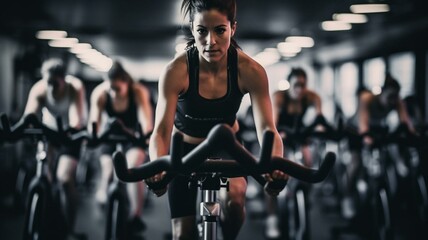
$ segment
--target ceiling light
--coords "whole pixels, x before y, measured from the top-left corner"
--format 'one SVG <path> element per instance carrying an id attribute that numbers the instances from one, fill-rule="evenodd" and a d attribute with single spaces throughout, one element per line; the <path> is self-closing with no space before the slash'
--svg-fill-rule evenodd
<path id="1" fill-rule="evenodd" d="M 322 29 L 326 31 L 338 31 L 349 30 L 352 28 L 351 24 L 347 23 L 348 22 L 338 21 L 323 21 L 321 24 Z"/>
<path id="2" fill-rule="evenodd" d="M 36 38 L 41 39 L 47 40 L 58 39 L 67 37 L 67 32 L 63 31 L 53 30 L 41 30 L 36 33 Z"/>
<path id="3" fill-rule="evenodd" d="M 99 56 L 103 56 L 103 54 L 95 49 L 86 49 L 86 50 L 81 52 L 76 55 L 79 59 L 86 59 L 95 57 Z"/>
<path id="4" fill-rule="evenodd" d="M 350 6 L 350 10 L 354 13 L 374 13 L 389 12 L 390 10 L 390 8 L 388 4 L 356 4 Z"/>
<path id="5" fill-rule="evenodd" d="M 70 52 L 74 53 L 75 54 L 80 54 L 85 52 L 93 48 L 92 47 L 90 44 L 86 43 L 77 43 L 79 44 L 75 44 L 70 50 Z"/>
<path id="6" fill-rule="evenodd" d="M 297 45 L 302 48 L 310 48 L 314 46 L 314 42 L 313 38 L 305 36 L 290 36 L 285 39 L 286 43 L 287 42 L 293 43 Z"/>
<path id="7" fill-rule="evenodd" d="M 61 39 L 57 39 L 51 40 L 48 42 L 49 46 L 53 47 L 62 48 L 70 48 L 74 46 L 74 45 L 78 43 L 78 39 L 76 38 L 63 38 Z"/>
<path id="8" fill-rule="evenodd" d="M 254 58 L 255 60 L 263 66 L 267 66 L 278 62 L 279 61 L 281 57 L 276 48 L 267 48 L 262 52 L 258 53 Z"/>
<path id="9" fill-rule="evenodd" d="M 277 46 L 278 50 L 281 54 L 286 53 L 299 53 L 301 50 L 301 46 L 300 48 L 297 44 L 290 42 L 279 42 Z"/>
<path id="10" fill-rule="evenodd" d="M 294 57 L 298 54 L 296 53 L 289 53 L 283 52 L 285 53 L 280 53 L 282 57 L 289 58 Z"/>
<path id="11" fill-rule="evenodd" d="M 337 21 L 341 21 L 349 23 L 366 23 L 368 20 L 366 16 L 367 15 L 362 14 L 346 13 L 336 13 L 338 14 L 333 14 L 333 19 Z"/>

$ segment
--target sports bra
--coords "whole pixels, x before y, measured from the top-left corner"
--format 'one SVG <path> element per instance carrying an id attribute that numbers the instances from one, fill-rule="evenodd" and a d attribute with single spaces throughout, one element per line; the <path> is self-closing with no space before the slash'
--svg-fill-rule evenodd
<path id="1" fill-rule="evenodd" d="M 290 95 L 289 97 L 289 93 L 286 89 L 286 91 L 283 91 L 284 101 L 285 103 L 281 108 L 279 115 L 278 122 L 278 126 L 283 126 L 288 127 L 292 129 L 297 129 L 303 126 L 303 118 L 308 108 L 308 102 L 307 98 L 303 97 L 302 102 L 302 111 L 299 113 L 289 113 L 288 110 L 289 104 L 291 100 Z"/>
<path id="2" fill-rule="evenodd" d="M 227 63 L 227 93 L 222 97 L 214 99 L 208 99 L 200 95 L 199 90 L 199 54 L 196 47 L 187 50 L 187 61 L 189 77 L 189 85 L 187 91 L 179 96 L 176 109 L 176 113 L 174 123 L 175 127 L 184 133 L 190 136 L 202 138 L 206 137 L 214 125 L 225 123 L 232 127 L 236 119 L 236 114 L 240 106 L 244 94 L 240 90 L 238 84 L 238 52 L 232 45 L 228 50 Z"/>
<path id="3" fill-rule="evenodd" d="M 108 116 L 116 118 L 122 121 L 126 127 L 133 129 L 137 129 L 138 119 L 137 110 L 137 106 L 135 102 L 134 95 L 133 91 L 131 87 L 129 87 L 128 101 L 128 105 L 126 109 L 127 110 L 121 111 L 119 112 L 114 110 L 112 101 L 111 97 L 107 92 L 107 96 L 105 109 Z"/>

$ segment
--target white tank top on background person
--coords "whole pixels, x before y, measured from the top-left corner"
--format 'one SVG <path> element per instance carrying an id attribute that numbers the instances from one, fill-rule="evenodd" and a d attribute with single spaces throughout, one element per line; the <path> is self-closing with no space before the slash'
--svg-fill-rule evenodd
<path id="1" fill-rule="evenodd" d="M 73 99 L 73 94 L 71 81 L 77 78 L 69 75 L 65 78 L 66 85 L 65 86 L 65 94 L 61 99 L 57 100 L 54 98 L 51 91 L 46 91 L 46 97 L 45 104 L 42 109 L 42 122 L 48 126 L 53 129 L 57 129 L 56 117 L 61 117 L 64 130 L 68 127 L 69 123 L 69 108 L 72 103 Z"/>

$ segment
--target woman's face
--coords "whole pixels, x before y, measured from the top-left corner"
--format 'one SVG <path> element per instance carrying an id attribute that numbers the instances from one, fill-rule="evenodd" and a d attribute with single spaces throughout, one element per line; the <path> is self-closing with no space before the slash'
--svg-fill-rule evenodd
<path id="1" fill-rule="evenodd" d="M 306 88 L 306 79 L 304 76 L 296 75 L 292 77 L 291 76 L 290 83 L 291 96 L 296 99 L 301 99 Z"/>
<path id="2" fill-rule="evenodd" d="M 128 93 L 128 83 L 125 81 L 121 79 L 114 79 L 110 81 L 110 91 L 113 97 L 123 97 L 127 95 Z"/>
<path id="3" fill-rule="evenodd" d="M 236 28 L 236 24 L 231 24 L 226 15 L 222 13 L 215 9 L 204 11 L 195 14 L 194 19 L 191 26 L 192 34 L 195 39 L 195 44 L 201 56 L 208 62 L 217 62 L 225 56 L 230 45 L 231 39 L 234 34 Z"/>

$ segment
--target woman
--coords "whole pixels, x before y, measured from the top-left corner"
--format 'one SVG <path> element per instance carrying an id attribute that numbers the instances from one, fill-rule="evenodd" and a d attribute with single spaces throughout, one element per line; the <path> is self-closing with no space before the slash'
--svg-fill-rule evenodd
<path id="1" fill-rule="evenodd" d="M 287 79 L 290 85 L 290 89 L 275 92 L 273 96 L 276 123 L 279 129 L 287 129 L 293 131 L 301 130 L 304 125 L 303 121 L 308 109 L 312 106 L 314 108 L 317 116 L 322 118 L 321 100 L 318 94 L 308 89 L 307 88 L 307 75 L 305 70 L 301 68 L 292 68 L 291 72 L 288 75 Z M 265 226 L 265 236 L 269 239 L 277 239 L 281 233 L 278 224 L 277 207 L 278 205 L 276 197 L 266 196 L 266 199 L 268 215 Z M 310 168 L 312 165 L 312 157 L 308 144 L 302 144 L 299 150 L 301 151 L 304 164 Z M 279 130 L 281 136 L 287 141 L 287 134 L 285 131 Z M 285 142 L 285 151 L 287 151 L 287 146 L 291 146 L 294 142 Z"/>
<path id="2" fill-rule="evenodd" d="M 82 128 L 86 125 L 87 115 L 87 105 L 85 95 L 85 88 L 83 82 L 79 79 L 66 73 L 66 65 L 63 60 L 56 58 L 51 58 L 43 62 L 41 69 L 42 78 L 33 85 L 30 91 L 22 119 L 29 114 L 41 114 L 43 123 L 54 129 L 58 129 L 56 118 L 60 117 L 64 126 L 61 126 L 65 129 L 69 128 L 78 130 Z M 49 161 L 50 165 L 54 166 L 56 160 L 56 177 L 65 196 L 65 201 L 62 201 L 62 209 L 66 214 L 67 226 L 72 234 L 74 234 L 74 227 L 76 218 L 77 208 L 78 193 L 75 187 L 75 175 L 80 154 L 80 145 L 72 146 L 62 146 L 59 150 L 49 143 Z M 58 156 L 57 160 L 51 158 L 56 155 Z"/>
<path id="3" fill-rule="evenodd" d="M 103 113 L 109 117 L 119 120 L 128 128 L 132 131 L 136 131 L 139 124 L 145 134 L 151 132 L 153 125 L 153 110 L 150 100 L 150 94 L 147 88 L 142 85 L 135 82 L 119 62 L 115 62 L 107 74 L 107 79 L 96 87 L 91 94 L 91 103 L 89 129 L 94 121 L 96 123 L 98 132 L 101 126 L 105 124 L 107 119 L 103 118 Z M 115 150 L 115 146 L 111 145 L 103 145 L 101 148 L 101 155 L 100 159 L 101 165 L 101 180 L 96 193 L 96 200 L 102 205 L 106 203 L 108 183 L 112 175 L 112 155 Z M 135 183 L 133 184 L 127 184 L 128 192 L 130 197 L 131 211 L 130 219 L 132 228 L 137 231 L 144 229 L 144 224 L 140 218 L 144 194 L 142 183 Z M 146 157 L 146 152 L 140 147 L 131 144 L 124 149 L 129 166 L 137 166 L 142 164 Z"/>
<path id="4" fill-rule="evenodd" d="M 386 128 L 390 128 L 387 122 L 387 118 L 390 113 L 394 111 L 397 113 L 399 122 L 407 126 L 411 133 L 417 133 L 407 112 L 405 104 L 399 95 L 401 87 L 397 80 L 393 78 L 390 74 L 386 74 L 381 93 L 376 95 L 367 90 L 363 90 L 357 93 L 359 98 L 357 112 L 347 121 L 347 131 L 350 131 L 349 145 L 351 156 L 351 161 L 347 167 L 347 175 L 345 193 L 341 205 L 342 214 L 345 218 L 349 219 L 354 217 L 356 213 L 356 207 L 352 195 L 357 191 L 356 186 L 357 177 L 359 171 L 362 167 L 362 161 L 361 150 L 364 145 L 370 146 L 374 142 L 373 138 L 367 135 L 360 139 L 360 135 L 370 132 L 376 133 L 378 130 L 382 131 Z M 407 171 L 405 165 L 399 157 L 398 149 L 394 146 L 390 146 L 388 149 L 397 167 L 398 173 Z"/>
<path id="5" fill-rule="evenodd" d="M 187 51 L 173 59 L 166 67 L 161 75 L 159 83 L 159 92 L 156 110 L 154 131 L 150 140 L 149 153 L 152 160 L 168 154 L 172 132 L 180 132 L 184 135 L 185 149 L 185 154 L 203 141 L 214 124 L 225 123 L 229 125 L 237 132 L 239 127 L 236 120 L 236 115 L 243 95 L 249 93 L 252 100 L 255 121 L 259 142 L 265 129 L 275 132 L 273 155 L 282 157 L 283 151 L 282 141 L 276 130 L 273 118 L 272 108 L 268 90 L 268 81 L 266 73 L 262 66 L 253 60 L 240 49 L 232 38 L 236 30 L 236 0 L 184 0 L 182 4 L 182 10 L 190 19 L 191 38 L 188 44 Z M 197 190 L 188 190 L 187 178 L 175 178 L 168 187 L 168 192 L 173 231 L 173 239 L 197 239 L 197 233 L 195 219 Z M 221 205 L 223 206 L 222 227 L 224 239 L 236 239 L 245 217 L 245 194 L 247 183 L 244 178 L 230 179 L 230 188 Z M 287 179 L 286 174 L 276 170 L 268 179 L 276 178 Z M 163 179 L 163 173 L 145 181 L 154 182 Z M 166 189 L 154 192 L 159 196 L 165 193 Z M 273 195 L 279 192 L 270 191 Z"/>
<path id="6" fill-rule="evenodd" d="M 317 116 L 322 116 L 321 100 L 318 94 L 308 89 L 307 88 L 307 73 L 301 68 L 293 68 L 287 78 L 290 84 L 290 88 L 287 90 L 274 92 L 274 106 L 276 118 L 276 123 L 279 128 L 283 127 L 294 131 L 301 129 L 304 125 L 303 120 L 309 107 L 314 107 Z M 311 166 L 311 157 L 308 145 L 303 145 L 302 148 L 303 157 L 304 161 L 307 166 Z M 286 139 L 286 133 L 280 133 L 284 135 Z"/>

